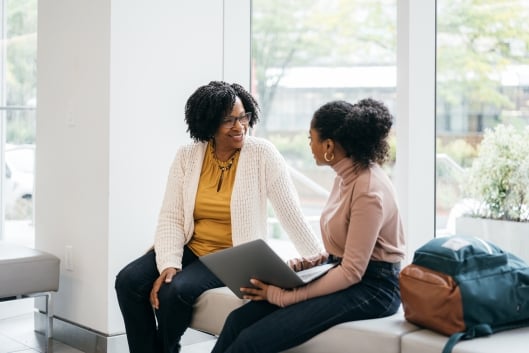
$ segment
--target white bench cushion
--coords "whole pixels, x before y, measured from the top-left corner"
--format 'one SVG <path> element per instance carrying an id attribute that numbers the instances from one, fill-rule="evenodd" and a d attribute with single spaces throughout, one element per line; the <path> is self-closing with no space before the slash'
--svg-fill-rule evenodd
<path id="1" fill-rule="evenodd" d="M 31 248 L 4 242 L 0 242 L 0 284 L 0 298 L 39 293 L 42 292 L 57 291 L 59 286 L 60 262 L 59 258 L 51 254 Z"/>
<path id="2" fill-rule="evenodd" d="M 529 327 L 524 328 L 500 332 L 490 336 L 477 338 L 471 340 L 461 341 L 455 345 L 452 353 L 498 353 L 502 352 L 509 353 L 527 353 L 529 350 Z M 401 348 L 401 352 L 406 353 L 440 353 L 447 341 L 449 337 L 422 328 L 421 330 L 413 332 L 402 337 Z"/>
<path id="3" fill-rule="evenodd" d="M 194 329 L 215 335 L 219 334 L 223 326 L 225 320 L 230 312 L 244 304 L 244 300 L 240 299 L 226 287 L 221 287 L 214 289 L 208 290 L 199 297 L 194 306 L 194 310 L 192 320 L 190 327 Z"/>
<path id="4" fill-rule="evenodd" d="M 323 332 L 303 344 L 284 352 L 293 353 L 340 353 L 344 352 L 357 353 L 400 353 L 400 341 L 403 336 L 420 328 L 404 320 L 404 316 L 401 309 L 397 313 L 389 317 L 384 318 L 349 322 L 337 325 Z"/>

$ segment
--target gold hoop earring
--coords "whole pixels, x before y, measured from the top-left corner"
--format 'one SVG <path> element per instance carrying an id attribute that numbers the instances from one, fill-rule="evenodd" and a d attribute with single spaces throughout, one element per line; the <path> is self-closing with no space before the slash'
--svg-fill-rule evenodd
<path id="1" fill-rule="evenodd" d="M 327 152 L 325 152 L 324 155 L 324 159 L 326 162 L 330 162 L 334 160 L 335 157 L 333 152 L 332 154 L 333 155 L 329 158 L 328 159 Z"/>

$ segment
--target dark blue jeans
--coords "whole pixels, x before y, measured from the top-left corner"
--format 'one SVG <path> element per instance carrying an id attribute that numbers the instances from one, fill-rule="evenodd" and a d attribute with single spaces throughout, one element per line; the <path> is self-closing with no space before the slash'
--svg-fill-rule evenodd
<path id="1" fill-rule="evenodd" d="M 181 337 L 191 321 L 193 303 L 206 290 L 224 285 L 216 276 L 207 269 L 189 249 L 185 246 L 182 263 L 183 269 L 173 279 L 171 283 L 163 284 L 158 294 L 160 305 L 159 310 L 153 311 L 149 298 L 153 283 L 158 278 L 159 273 L 156 267 L 154 251 L 150 251 L 129 264 L 120 271 L 116 278 L 115 287 L 119 304 L 124 320 L 130 353 L 175 353 L 179 351 Z"/>
<path id="2" fill-rule="evenodd" d="M 226 321 L 212 353 L 269 353 L 280 352 L 298 345 L 331 327 L 342 322 L 385 317 L 393 314 L 398 310 L 400 303 L 400 295 L 398 279 L 400 265 L 371 261 L 361 282 L 341 291 L 314 298 L 282 308 L 276 306 L 265 301 L 250 302 L 231 313 Z"/>

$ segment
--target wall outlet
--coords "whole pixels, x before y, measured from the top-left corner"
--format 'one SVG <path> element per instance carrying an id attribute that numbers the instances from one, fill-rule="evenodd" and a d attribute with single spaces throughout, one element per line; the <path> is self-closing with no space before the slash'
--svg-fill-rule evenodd
<path id="1" fill-rule="evenodd" d="M 73 247 L 70 245 L 66 245 L 65 248 L 65 254 L 64 258 L 65 262 L 65 269 L 68 271 L 72 271 L 74 270 L 73 263 Z"/>
<path id="2" fill-rule="evenodd" d="M 71 127 L 75 127 L 76 124 L 73 111 L 68 111 L 66 114 L 66 125 L 71 128 Z"/>

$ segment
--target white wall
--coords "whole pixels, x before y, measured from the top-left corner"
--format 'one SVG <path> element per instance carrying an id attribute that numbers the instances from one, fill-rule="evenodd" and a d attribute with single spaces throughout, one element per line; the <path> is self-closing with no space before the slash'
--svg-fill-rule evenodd
<path id="1" fill-rule="evenodd" d="M 138 256 L 152 243 L 155 224 L 170 163 L 178 145 L 188 140 L 183 117 L 185 100 L 199 85 L 222 78 L 225 67 L 223 57 L 223 2 L 215 0 L 178 1 L 164 0 L 148 1 L 114 0 L 57 0 L 39 2 L 37 157 L 35 197 L 36 246 L 61 256 L 62 262 L 60 289 L 56 297 L 55 315 L 79 325 L 110 335 L 124 332 L 113 285 L 116 272 L 128 262 Z M 73 271 L 65 270 L 65 248 L 72 245 Z"/>

